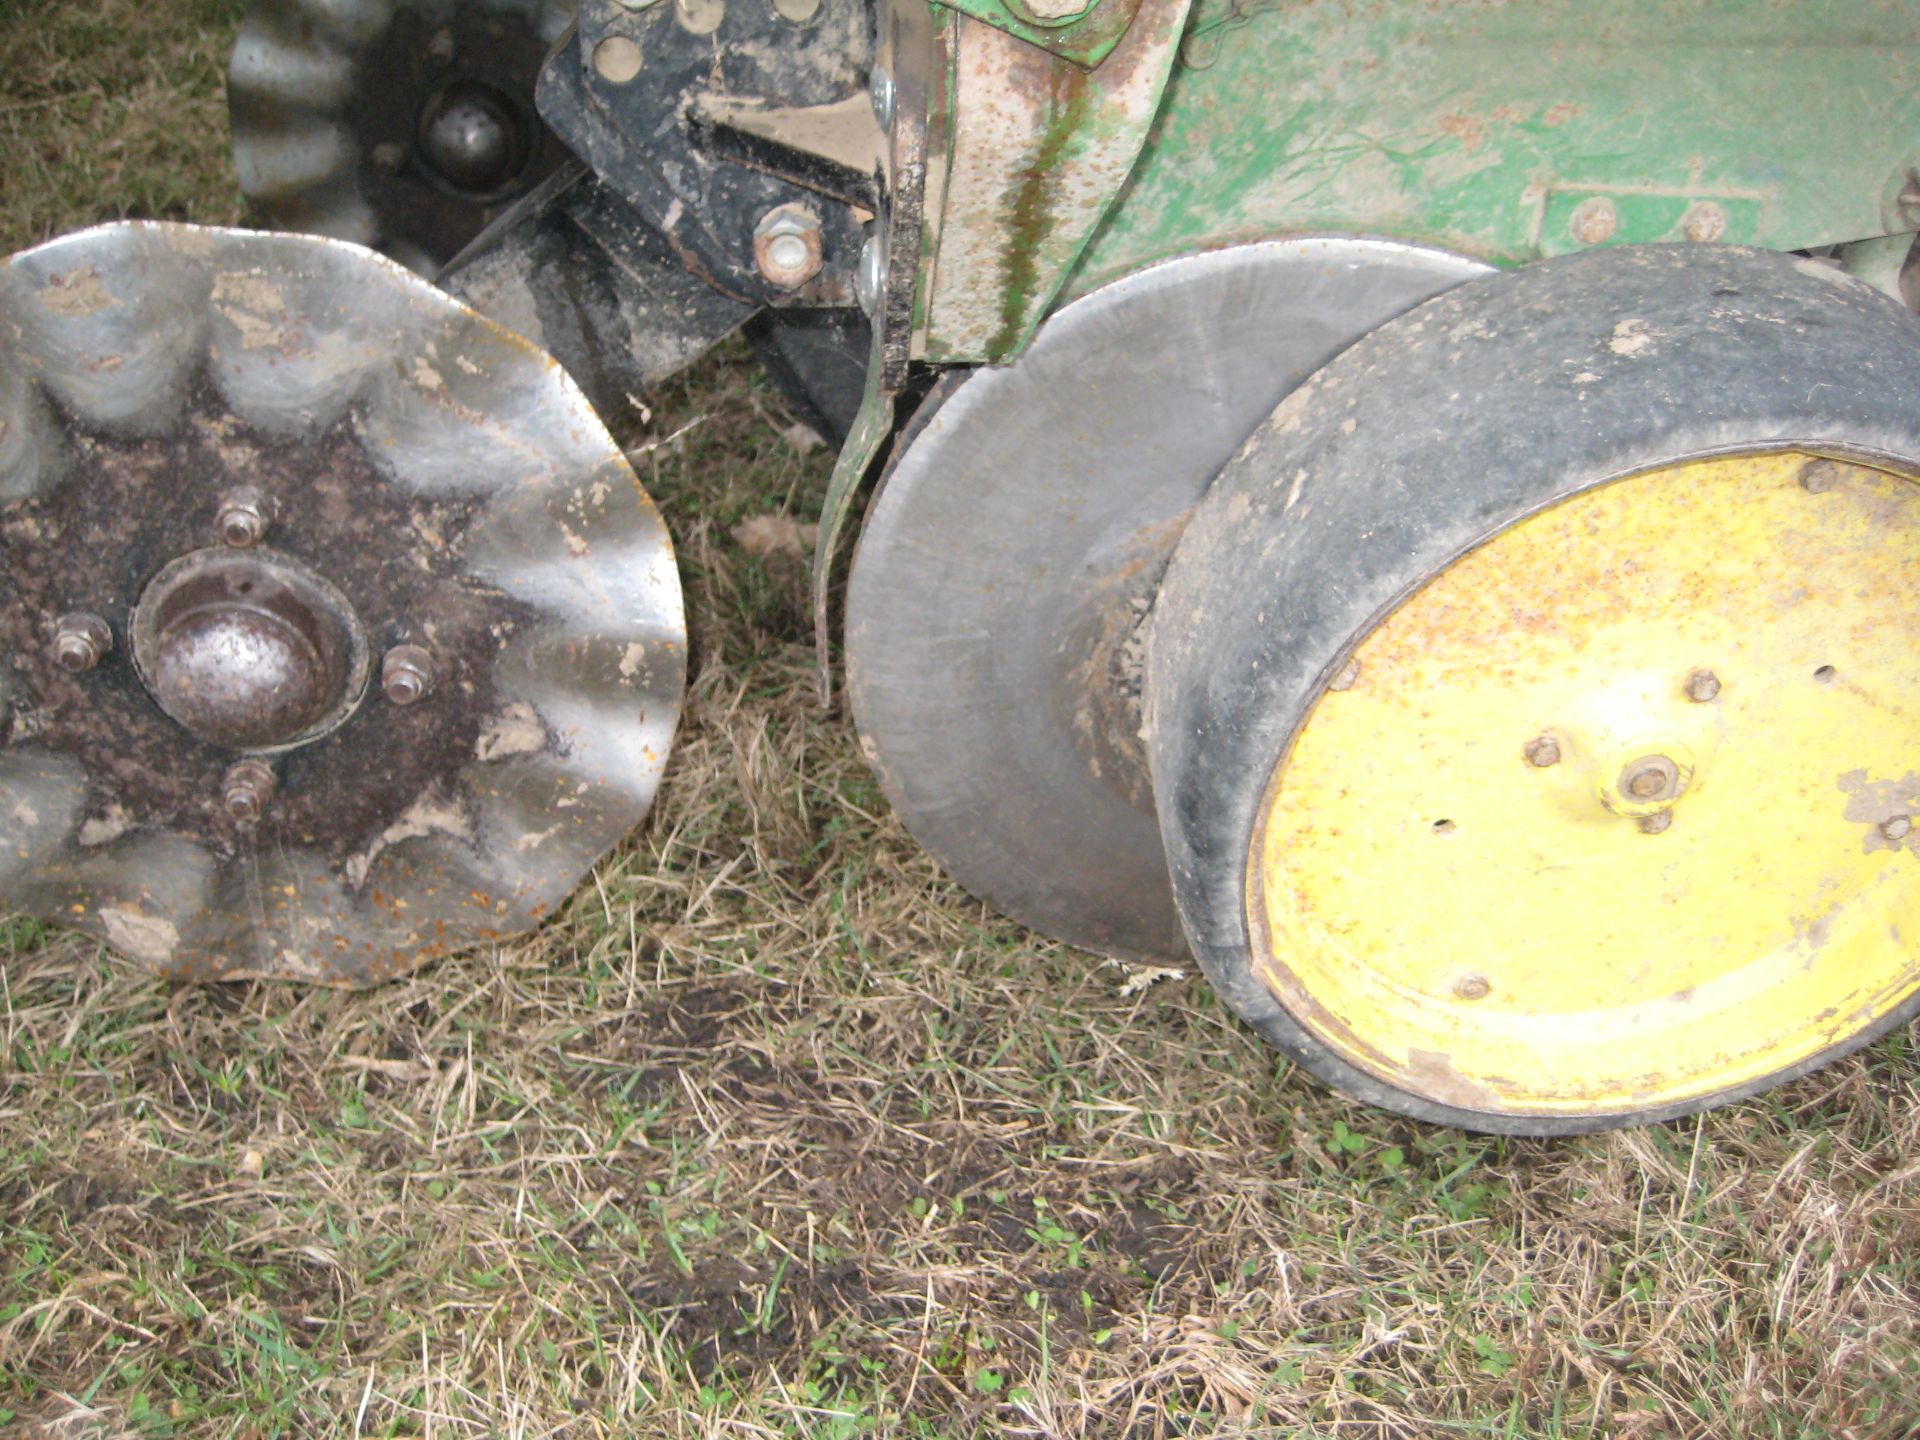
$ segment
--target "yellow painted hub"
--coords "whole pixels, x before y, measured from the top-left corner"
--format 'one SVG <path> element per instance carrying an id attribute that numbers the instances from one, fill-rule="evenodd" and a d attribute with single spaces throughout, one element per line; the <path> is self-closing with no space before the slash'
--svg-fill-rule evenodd
<path id="1" fill-rule="evenodd" d="M 1633 1112 L 1701 1098 L 1758 1081 L 1862 1032 L 1920 987 L 1920 486 L 1876 469 L 1779 453 L 1693 461 L 1614 482 L 1561 503 L 1485 543 L 1406 600 L 1358 645 L 1348 683 L 1321 696 L 1271 780 L 1254 838 L 1248 895 L 1257 970 L 1302 1024 L 1351 1063 L 1409 1092 L 1482 1112 L 1572 1116 Z"/>

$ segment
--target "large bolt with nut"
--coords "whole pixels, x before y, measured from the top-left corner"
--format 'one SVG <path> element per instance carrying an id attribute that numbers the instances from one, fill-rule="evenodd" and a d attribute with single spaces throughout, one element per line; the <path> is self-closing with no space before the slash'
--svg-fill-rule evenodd
<path id="1" fill-rule="evenodd" d="M 272 768 L 263 761 L 249 759 L 237 763 L 228 769 L 223 779 L 222 804 L 229 818 L 242 827 L 255 825 L 264 815 L 278 785 Z"/>
<path id="2" fill-rule="evenodd" d="M 824 266 L 824 243 L 820 221 L 811 211 L 797 205 L 781 205 L 764 215 L 754 231 L 754 255 L 759 272 L 772 284 L 787 289 L 797 289 L 815 277 Z"/>
<path id="3" fill-rule="evenodd" d="M 250 487 L 234 491 L 222 499 L 218 520 L 218 527 L 222 540 L 227 546 L 238 549 L 252 548 L 264 539 L 272 523 L 272 507 L 262 493 Z"/>
<path id="4" fill-rule="evenodd" d="M 56 662 L 68 672 L 78 674 L 93 670 L 113 647 L 112 629 L 104 619 L 92 612 L 74 612 L 61 617 L 57 623 L 53 649 Z"/>
<path id="5" fill-rule="evenodd" d="M 1636 801 L 1651 801 L 1661 799 L 1677 793 L 1679 781 L 1678 767 L 1666 756 L 1649 756 L 1634 762 L 1623 772 L 1619 784 L 1620 791 Z"/>
<path id="6" fill-rule="evenodd" d="M 433 660 L 429 652 L 421 646 L 408 644 L 395 647 L 385 655 L 382 666 L 382 690 L 389 703 L 403 707 L 413 705 L 426 696 L 432 688 L 435 676 Z"/>

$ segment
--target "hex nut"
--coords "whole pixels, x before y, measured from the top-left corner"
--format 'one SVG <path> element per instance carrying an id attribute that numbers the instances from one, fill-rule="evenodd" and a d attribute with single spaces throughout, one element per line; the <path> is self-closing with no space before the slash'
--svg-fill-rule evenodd
<path id="1" fill-rule="evenodd" d="M 222 541 L 231 548 L 248 549 L 260 543 L 269 531 L 274 517 L 271 504 L 261 492 L 249 487 L 231 493 L 222 499 L 217 524 Z"/>
<path id="2" fill-rule="evenodd" d="M 79 674 L 93 670 L 113 648 L 113 636 L 111 628 L 103 618 L 91 612 L 74 612 L 61 617 L 57 623 L 53 646 L 55 661 L 68 673 Z"/>
<path id="3" fill-rule="evenodd" d="M 764 215 L 755 228 L 753 245 L 756 264 L 762 276 L 772 284 L 787 289 L 798 289 L 819 274 L 824 264 L 824 242 L 820 219 L 811 211 L 799 205 L 782 205 Z"/>
<path id="4" fill-rule="evenodd" d="M 236 824 L 244 827 L 256 824 L 264 815 L 277 789 L 277 782 L 272 768 L 263 761 L 250 759 L 239 762 L 228 769 L 222 781 L 222 804 L 226 813 Z"/>
<path id="5" fill-rule="evenodd" d="M 1696 703 L 1708 703 L 1715 699 L 1720 692 L 1721 686 L 1717 676 L 1711 671 L 1703 668 L 1694 670 L 1689 676 L 1686 683 L 1686 693 L 1689 699 Z"/>
<path id="6" fill-rule="evenodd" d="M 434 686 L 435 672 L 432 656 L 426 649 L 418 645 L 404 644 L 387 651 L 382 664 L 382 691 L 389 702 L 400 707 L 410 706 L 425 698 Z"/>
<path id="7" fill-rule="evenodd" d="M 1536 768 L 1548 768 L 1558 764 L 1562 758 L 1561 748 L 1554 736 L 1542 735 L 1528 742 L 1524 749 L 1525 758 L 1530 765 Z"/>

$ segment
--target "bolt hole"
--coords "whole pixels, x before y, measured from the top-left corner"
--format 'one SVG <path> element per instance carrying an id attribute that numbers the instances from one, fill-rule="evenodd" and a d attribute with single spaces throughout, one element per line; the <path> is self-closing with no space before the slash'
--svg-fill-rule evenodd
<path id="1" fill-rule="evenodd" d="M 1451 834 L 1457 829 L 1456 822 L 1450 819 L 1443 818 L 1432 822 L 1431 829 L 1435 834 Z"/>
<path id="2" fill-rule="evenodd" d="M 1836 667 L 1830 664 L 1819 666 L 1813 673 L 1813 678 L 1818 682 L 1824 684 L 1832 682 L 1836 675 Z"/>

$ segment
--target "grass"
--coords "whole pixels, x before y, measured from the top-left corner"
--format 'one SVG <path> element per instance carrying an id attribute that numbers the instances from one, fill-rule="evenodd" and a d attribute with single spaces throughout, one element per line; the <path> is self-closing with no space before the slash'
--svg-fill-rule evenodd
<path id="1" fill-rule="evenodd" d="M 1501 1142 L 1404 1122 L 1330 1095 L 1274 1058 L 1191 977 L 1148 983 L 1002 922 L 942 879 L 887 812 L 841 717 L 816 711 L 800 563 L 747 554 L 728 533 L 744 517 L 817 507 L 826 461 L 784 438 L 789 417 L 741 353 L 727 351 L 654 400 L 636 441 L 697 427 L 645 453 L 648 482 L 673 522 L 687 578 L 696 672 L 674 767 L 652 818 L 540 934 L 358 996 L 264 984 L 168 989 L 81 938 L 20 918 L 0 920 L 0 1433 L 42 1436 L 1027 1436 L 1618 1437 L 1891 1440 L 1920 1430 L 1920 1069 L 1911 1032 L 1768 1097 L 1680 1125 L 1568 1142 Z M 5 248 L 120 212 L 234 219 L 218 87 L 233 5 L 0 6 L 0 114 L 10 158 L 0 202 Z"/>

